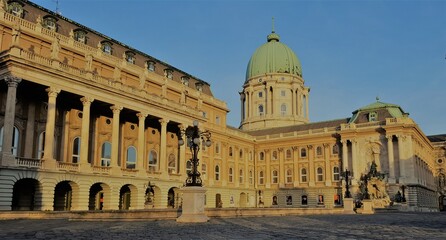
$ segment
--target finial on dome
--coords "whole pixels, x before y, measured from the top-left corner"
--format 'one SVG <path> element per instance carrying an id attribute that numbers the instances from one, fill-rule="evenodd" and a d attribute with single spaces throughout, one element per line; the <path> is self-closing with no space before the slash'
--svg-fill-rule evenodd
<path id="1" fill-rule="evenodd" d="M 274 17 L 272 17 L 272 30 L 271 35 L 270 33 L 267 37 L 267 41 L 269 42 L 274 41 L 279 42 L 280 38 L 278 34 L 275 33 L 274 22 Z"/>
<path id="2" fill-rule="evenodd" d="M 376 96 L 376 101 L 378 102 L 380 100 L 379 96 Z"/>
<path id="3" fill-rule="evenodd" d="M 274 17 L 272 17 L 272 33 L 275 33 L 274 24 Z"/>

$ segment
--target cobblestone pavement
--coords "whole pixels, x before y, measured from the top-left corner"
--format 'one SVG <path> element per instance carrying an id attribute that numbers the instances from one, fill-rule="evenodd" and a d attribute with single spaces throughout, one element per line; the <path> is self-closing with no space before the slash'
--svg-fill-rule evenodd
<path id="1" fill-rule="evenodd" d="M 236 218 L 215 218 L 206 223 L 178 223 L 174 220 L 122 221 L 80 221 L 58 220 L 0 220 L 0 239 L 58 239 L 62 240 L 101 239 L 123 240 L 128 239 L 167 239 L 171 240 L 184 239 L 446 239 L 446 213 L 379 213 L 372 215 L 320 215 L 298 216 L 264 217 Z"/>

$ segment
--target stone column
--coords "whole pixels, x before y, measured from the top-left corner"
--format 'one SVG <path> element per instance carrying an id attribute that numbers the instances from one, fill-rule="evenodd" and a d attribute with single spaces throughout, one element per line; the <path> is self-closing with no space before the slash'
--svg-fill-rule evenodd
<path id="1" fill-rule="evenodd" d="M 146 171 L 144 171 L 144 165 L 145 147 L 145 120 L 148 114 L 140 112 L 135 115 L 138 117 L 138 140 L 137 157 L 136 170 L 138 170 L 138 175 L 143 176 L 145 176 Z"/>
<path id="2" fill-rule="evenodd" d="M 34 102 L 29 102 L 28 105 L 28 110 L 26 126 L 25 141 L 25 150 L 24 154 L 25 158 L 32 158 L 36 156 L 33 156 L 34 145 L 35 127 L 35 109 L 36 107 Z"/>
<path id="3" fill-rule="evenodd" d="M 3 156 L 2 165 L 4 165 L 6 159 L 5 155 L 8 156 L 12 159 L 12 147 L 13 135 L 15 116 L 16 94 L 18 85 L 21 81 L 21 79 L 16 77 L 10 76 L 5 77 L 5 82 L 7 83 L 8 87 L 6 103 L 4 122 L 3 134 L 2 153 Z"/>
<path id="4" fill-rule="evenodd" d="M 109 108 L 113 111 L 112 136 L 111 153 L 111 161 L 110 166 L 115 169 L 119 168 L 118 167 L 118 165 L 119 155 L 118 157 L 120 144 L 119 143 L 119 128 L 120 124 L 119 119 L 120 112 L 123 108 L 123 107 L 115 105 Z"/>
<path id="5" fill-rule="evenodd" d="M 285 158 L 284 153 L 285 152 L 283 148 L 279 148 L 278 150 L 279 156 L 279 187 L 284 187 L 286 182 L 284 159 Z"/>
<path id="6" fill-rule="evenodd" d="M 389 135 L 385 137 L 387 138 L 387 146 L 389 165 L 389 179 L 388 179 L 390 183 L 395 183 L 395 169 L 394 156 L 393 145 L 392 138 L 393 140 L 393 135 Z"/>
<path id="7" fill-rule="evenodd" d="M 359 163 L 357 157 L 357 141 L 358 140 L 354 139 L 351 141 L 352 147 L 352 161 L 351 159 L 352 164 L 352 168 L 353 176 L 355 179 L 359 179 L 361 175 L 361 172 L 359 168 Z M 355 182 L 357 181 L 352 181 Z"/>
<path id="8" fill-rule="evenodd" d="M 308 145 L 307 148 L 308 150 L 307 155 L 309 164 L 309 168 L 307 172 L 307 173 L 309 176 L 309 186 L 315 186 L 315 180 L 316 170 L 314 167 L 314 158 L 313 147 L 312 145 Z"/>
<path id="9" fill-rule="evenodd" d="M 46 125 L 45 135 L 45 139 L 44 154 L 43 159 L 45 159 L 45 165 L 50 162 L 55 161 L 54 156 L 54 142 L 55 128 L 56 106 L 56 100 L 57 96 L 60 92 L 60 89 L 54 88 L 55 87 L 51 87 L 46 89 L 48 93 L 48 105 Z"/>
<path id="10" fill-rule="evenodd" d="M 291 94 L 291 100 L 292 98 L 291 105 L 291 113 L 294 118 L 295 116 L 296 100 L 295 101 L 296 96 L 295 95 L 295 89 L 292 89 Z"/>
<path id="11" fill-rule="evenodd" d="M 161 125 L 161 132 L 160 146 L 160 151 L 159 162 L 160 166 L 159 170 L 163 176 L 164 175 L 167 176 L 167 171 L 166 167 L 167 163 L 167 125 L 169 121 L 169 120 L 164 119 L 160 119 L 159 121 Z"/>
<path id="12" fill-rule="evenodd" d="M 309 96 L 310 95 L 306 94 L 306 100 L 304 104 L 306 104 L 306 114 L 305 112 L 306 116 L 305 114 L 306 119 L 309 119 Z"/>
<path id="13" fill-rule="evenodd" d="M 252 117 L 253 115 L 253 110 L 254 108 L 253 103 L 254 105 L 253 100 L 253 91 L 250 91 L 249 94 L 249 103 L 248 101 L 249 109 L 249 117 Z"/>
<path id="14" fill-rule="evenodd" d="M 332 170 L 330 164 L 330 145 L 327 143 L 325 143 L 323 144 L 324 148 L 325 168 L 325 185 L 327 186 L 331 186 L 332 180 Z"/>
<path id="15" fill-rule="evenodd" d="M 266 181 L 265 182 L 265 186 L 266 188 L 270 188 L 271 184 L 271 157 L 269 148 L 264 150 L 265 155 L 264 155 L 266 159 L 266 166 L 265 177 Z"/>
<path id="16" fill-rule="evenodd" d="M 398 140 L 398 144 L 399 162 L 399 174 L 398 178 L 400 181 L 398 182 L 402 183 L 402 178 L 403 180 L 406 176 L 405 170 L 404 167 L 405 167 L 404 162 L 403 155 L 404 157 L 403 148 L 403 140 L 404 136 L 400 135 L 397 135 Z"/>
<path id="17" fill-rule="evenodd" d="M 88 162 L 89 146 L 89 139 L 90 133 L 89 135 L 90 115 L 90 110 L 91 104 L 94 100 L 93 98 L 89 97 L 83 97 L 79 100 L 81 101 L 83 105 L 82 120 L 81 137 L 80 150 L 80 166 L 83 172 L 84 171 L 90 169 L 90 165 L 91 166 Z"/>
<path id="18" fill-rule="evenodd" d="M 273 114 L 272 109 L 272 97 L 273 97 L 269 90 L 270 86 L 268 85 L 266 85 L 265 90 L 266 99 L 265 97 L 266 104 L 265 105 L 266 107 L 265 116 L 268 116 Z"/>
<path id="19" fill-rule="evenodd" d="M 344 139 L 346 140 L 341 140 L 342 146 L 342 171 L 344 171 L 348 169 L 349 168 L 348 161 L 348 140 Z"/>
<path id="20" fill-rule="evenodd" d="M 298 162 L 299 156 L 299 148 L 296 146 L 294 146 L 292 147 L 293 151 L 293 163 L 294 171 L 293 175 L 294 181 L 294 187 L 298 187 L 299 186 L 300 178 L 300 171 Z"/>

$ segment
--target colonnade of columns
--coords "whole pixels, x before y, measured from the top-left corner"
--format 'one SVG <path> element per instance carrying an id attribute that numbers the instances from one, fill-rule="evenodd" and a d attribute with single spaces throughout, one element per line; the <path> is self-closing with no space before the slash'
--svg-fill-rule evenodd
<path id="1" fill-rule="evenodd" d="M 8 86 L 3 131 L 2 152 L 1 165 L 15 165 L 15 157 L 12 153 L 14 124 L 15 120 L 15 113 L 17 89 L 21 79 L 13 76 L 8 76 L 4 79 Z M 56 105 L 57 101 L 57 97 L 61 91 L 58 87 L 51 86 L 46 89 L 48 95 L 47 116 L 45 126 L 45 136 L 43 157 L 45 168 L 56 168 L 55 148 Z M 80 158 L 79 165 L 83 171 L 91 171 L 91 165 L 88 161 L 89 152 L 90 124 L 90 116 L 91 106 L 95 99 L 89 96 L 84 96 L 80 98 L 83 107 L 82 110 L 81 136 Z M 114 105 L 110 107 L 113 114 L 111 140 L 111 167 L 118 170 L 120 130 L 120 113 L 124 107 L 118 105 Z M 145 120 L 148 115 L 148 113 L 142 111 L 135 114 L 138 118 L 138 125 L 137 158 L 136 169 L 141 171 L 144 167 L 145 152 Z M 160 118 L 161 132 L 159 154 L 158 165 L 159 163 L 159 171 L 163 174 L 167 174 L 167 127 L 169 120 Z M 179 166 L 177 166 L 181 171 L 185 169 L 185 145 L 179 148 Z M 22 151 L 29 159 L 32 155 L 33 147 L 25 147 L 26 151 Z M 25 138 L 32 138 L 34 135 L 27 133 L 32 131 L 27 130 Z M 34 125 L 27 125 L 30 129 L 34 129 Z M 179 127 L 184 129 L 184 125 L 179 124 Z M 32 139 L 25 142 L 33 142 Z"/>

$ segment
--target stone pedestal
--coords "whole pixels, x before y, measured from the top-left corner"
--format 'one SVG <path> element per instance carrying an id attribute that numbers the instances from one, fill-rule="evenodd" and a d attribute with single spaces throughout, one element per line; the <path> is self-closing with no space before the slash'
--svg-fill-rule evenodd
<path id="1" fill-rule="evenodd" d="M 363 209 L 362 213 L 365 214 L 374 214 L 373 204 L 372 200 L 368 199 L 365 199 L 362 201 L 363 205 Z"/>
<path id="2" fill-rule="evenodd" d="M 202 187 L 194 187 L 188 186 L 190 187 L 185 187 L 181 188 L 180 192 L 182 193 L 183 197 L 182 208 L 182 212 L 181 216 L 177 218 L 176 222 L 186 222 L 195 223 L 202 222 L 206 222 L 210 219 L 206 215 L 204 210 L 205 202 L 205 195 L 206 189 Z"/>
<path id="3" fill-rule="evenodd" d="M 353 211 L 354 207 L 354 203 L 353 198 L 344 198 L 343 202 L 344 204 L 344 214 L 355 214 L 354 209 Z"/>

